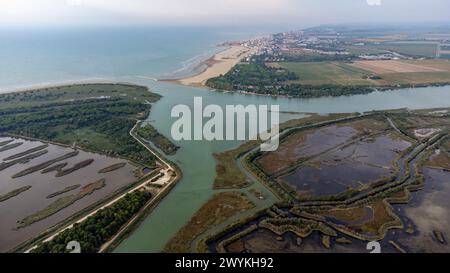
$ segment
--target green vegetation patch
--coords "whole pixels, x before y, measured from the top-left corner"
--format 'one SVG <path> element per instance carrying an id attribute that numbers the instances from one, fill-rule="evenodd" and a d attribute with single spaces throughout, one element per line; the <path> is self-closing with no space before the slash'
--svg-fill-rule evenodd
<path id="1" fill-rule="evenodd" d="M 250 181 L 240 169 L 236 162 L 241 155 L 250 150 L 257 145 L 260 141 L 250 141 L 246 143 L 235 149 L 216 154 L 214 156 L 217 162 L 216 167 L 216 172 L 217 174 L 213 186 L 215 190 L 221 189 L 244 188 L 250 185 Z"/>
<path id="2" fill-rule="evenodd" d="M 14 139 L 9 139 L 11 140 L 8 140 L 0 142 L 0 147 L 1 147 L 10 143 L 14 141 Z"/>
<path id="3" fill-rule="evenodd" d="M 151 141 L 157 147 L 162 150 L 165 154 L 170 155 L 174 155 L 179 148 L 179 147 L 174 144 L 166 137 L 158 132 L 152 125 L 148 124 L 147 124 L 143 126 L 142 126 L 137 129 L 137 132 L 138 136 L 148 141 Z"/>
<path id="4" fill-rule="evenodd" d="M 98 173 L 102 173 L 101 174 L 115 171 L 116 170 L 120 169 L 126 166 L 127 163 L 126 162 L 122 162 L 122 163 L 113 164 L 113 165 L 106 167 L 98 171 Z"/>
<path id="5" fill-rule="evenodd" d="M 317 82 L 305 84 L 301 84 L 303 75 L 288 70 L 277 64 L 272 64 L 269 66 L 263 63 L 252 63 L 250 64 L 241 64 L 236 66 L 229 72 L 225 75 L 209 79 L 205 84 L 210 87 L 221 90 L 234 91 L 241 91 L 259 94 L 289 96 L 303 98 L 310 98 L 328 96 L 336 96 L 360 94 L 366 94 L 374 91 L 374 87 L 367 85 L 363 85 L 364 80 L 361 71 L 346 65 L 334 66 L 335 73 L 347 73 L 340 78 L 341 84 L 337 86 L 336 81 L 327 81 L 321 80 Z M 310 72 L 309 76 L 315 78 L 325 74 L 319 70 L 320 65 L 316 65 L 318 66 L 315 72 Z M 350 74 L 354 75 L 352 79 L 347 79 L 345 75 Z"/>
<path id="6" fill-rule="evenodd" d="M 291 80 L 297 80 L 298 78 L 296 74 L 281 68 L 269 67 L 262 63 L 254 63 L 246 64 L 239 64 L 226 74 L 218 77 L 209 79 L 206 83 L 206 85 L 212 88 L 223 90 L 240 90 L 253 92 L 258 92 L 258 90 L 270 90 L 275 93 L 276 91 L 282 83 Z"/>
<path id="7" fill-rule="evenodd" d="M 45 208 L 25 218 L 19 222 L 18 228 L 22 228 L 30 225 L 36 222 L 38 222 L 60 211 L 69 206 L 88 195 L 92 194 L 93 192 L 102 188 L 106 185 L 105 179 L 101 179 L 97 181 L 89 184 L 85 186 L 81 189 L 79 193 L 63 197 L 58 199 L 49 205 Z"/>
<path id="8" fill-rule="evenodd" d="M 16 148 L 22 145 L 24 143 L 22 142 L 18 142 L 16 143 L 8 144 L 1 147 L 0 148 L 0 152 L 2 152 Z"/>
<path id="9" fill-rule="evenodd" d="M 337 233 L 331 228 L 321 222 L 306 219 L 298 218 L 269 218 L 262 221 L 259 226 L 270 230 L 276 234 L 280 236 L 287 232 L 293 232 L 298 236 L 304 238 L 310 235 L 313 231 L 317 230 L 326 235 L 331 236 L 337 236 Z"/>
<path id="10" fill-rule="evenodd" d="M 256 207 L 245 195 L 237 192 L 223 192 L 216 194 L 196 212 L 187 225 L 186 225 L 179 231 L 177 233 L 165 247 L 165 252 L 186 253 L 191 251 L 190 247 L 193 240 L 208 229 L 213 225 L 218 225 L 240 212 Z"/>
<path id="11" fill-rule="evenodd" d="M 45 151 L 39 151 L 35 153 L 27 155 L 27 156 L 13 160 L 8 162 L 4 162 L 0 163 L 0 171 L 1 171 L 17 164 L 23 164 L 28 162 L 33 159 L 37 158 L 43 155 L 48 153 L 48 150 L 43 150 Z"/>
<path id="12" fill-rule="evenodd" d="M 66 162 L 63 163 L 57 164 L 49 167 L 41 171 L 41 174 L 49 173 L 51 172 L 55 172 L 53 171 L 59 172 L 69 164 Z"/>
<path id="13" fill-rule="evenodd" d="M 409 56 L 416 57 L 420 57 L 435 58 L 437 53 L 437 43 L 431 43 L 409 42 L 388 42 L 390 43 L 385 43 L 375 46 L 376 48 L 384 50 L 392 51 Z"/>
<path id="14" fill-rule="evenodd" d="M 13 155 L 10 156 L 3 159 L 3 161 L 7 161 L 16 159 L 27 155 L 35 152 L 38 151 L 42 150 L 48 147 L 48 144 L 44 144 L 27 150 L 23 152 Z"/>
<path id="15" fill-rule="evenodd" d="M 10 199 L 32 188 L 32 186 L 25 186 L 18 189 L 12 191 L 4 195 L 1 195 L 0 198 L 0 203 Z"/>
<path id="16" fill-rule="evenodd" d="M 423 42 L 404 42 L 398 41 L 400 42 L 369 43 L 358 46 L 351 45 L 345 47 L 348 52 L 353 55 L 377 54 L 381 54 L 389 52 L 395 52 L 404 55 L 414 57 L 418 57 L 435 58 L 437 53 L 437 43 Z"/>
<path id="17" fill-rule="evenodd" d="M 301 62 L 283 62 L 278 64 L 289 71 L 293 72 L 298 76 L 300 80 L 296 82 L 306 85 L 370 85 L 374 84 L 366 79 L 371 73 L 367 71 L 353 67 L 342 62 L 313 62 L 309 63 Z"/>
<path id="18" fill-rule="evenodd" d="M 90 165 L 94 162 L 94 159 L 89 159 L 85 160 L 75 164 L 73 167 L 65 169 L 62 169 L 57 172 L 56 177 L 60 177 L 65 176 L 74 172 Z"/>
<path id="19" fill-rule="evenodd" d="M 145 119 L 151 107 L 150 103 L 157 101 L 161 96 L 150 92 L 145 87 L 121 84 L 88 84 L 86 85 L 72 85 L 21 92 L 0 95 L 0 133 L 8 133 L 71 145 L 75 144 L 79 147 L 95 152 L 113 156 L 120 156 L 144 165 L 153 166 L 155 159 L 146 149 L 131 137 L 129 133 L 138 119 Z"/>
<path id="20" fill-rule="evenodd" d="M 39 171 L 48 167 L 57 162 L 65 160 L 69 158 L 74 157 L 78 155 L 79 151 L 73 151 L 56 158 L 39 164 L 26 169 L 21 171 L 17 173 L 12 176 L 13 179 L 25 176 L 35 172 Z"/>
<path id="21" fill-rule="evenodd" d="M 124 225 L 151 199 L 151 193 L 144 191 L 137 191 L 127 195 L 111 206 L 101 210 L 89 217 L 81 223 L 75 225 L 71 228 L 64 231 L 48 242 L 40 244 L 36 249 L 32 250 L 33 253 L 61 253 L 70 252 L 66 248 L 67 242 L 72 241 L 80 242 L 82 253 L 95 253 L 99 251 L 101 246 L 114 236 L 120 229 Z"/>
<path id="22" fill-rule="evenodd" d="M 79 184 L 77 185 L 75 185 L 67 187 L 60 191 L 58 191 L 47 196 L 47 197 L 45 198 L 50 199 L 63 194 L 69 192 L 78 188 L 82 185 Z"/>

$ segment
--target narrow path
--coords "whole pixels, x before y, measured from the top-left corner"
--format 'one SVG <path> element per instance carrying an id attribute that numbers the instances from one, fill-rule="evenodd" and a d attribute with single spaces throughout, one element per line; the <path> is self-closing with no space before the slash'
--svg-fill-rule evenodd
<path id="1" fill-rule="evenodd" d="M 138 121 L 135 125 L 130 132 L 130 135 L 156 157 L 159 161 L 165 165 L 165 168 L 161 171 L 165 174 L 156 181 L 151 182 L 153 183 L 165 186 L 154 196 L 152 196 L 151 200 L 142 208 L 140 212 L 133 217 L 125 226 L 121 228 L 117 234 L 112 237 L 109 241 L 102 245 L 99 252 L 103 252 L 108 249 L 111 244 L 118 238 L 133 224 L 140 218 L 142 212 L 146 211 L 147 209 L 155 204 L 160 196 L 166 193 L 166 191 L 171 187 L 173 182 L 179 177 L 175 176 L 172 176 L 172 172 L 176 174 L 176 172 L 172 166 L 168 163 L 160 156 L 149 147 L 148 145 L 141 141 L 139 137 L 135 135 L 134 131 L 142 122 Z M 151 181 L 152 177 L 140 186 L 141 187 Z"/>
<path id="2" fill-rule="evenodd" d="M 397 132 L 402 135 L 405 135 L 396 125 L 390 117 L 386 116 L 386 118 L 391 127 Z"/>

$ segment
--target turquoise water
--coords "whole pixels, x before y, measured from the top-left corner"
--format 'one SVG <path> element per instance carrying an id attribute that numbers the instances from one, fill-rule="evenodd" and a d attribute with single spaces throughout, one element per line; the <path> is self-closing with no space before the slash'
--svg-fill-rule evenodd
<path id="1" fill-rule="evenodd" d="M 191 74 L 200 60 L 204 59 L 218 49 L 214 46 L 221 42 L 249 37 L 259 34 L 251 31 L 234 32 L 223 29 L 202 28 L 198 29 L 162 28 L 139 29 L 68 31 L 20 32 L 16 33 L 0 31 L 0 90 L 37 84 L 59 82 L 70 80 L 97 79 L 127 81 L 148 86 L 155 92 L 162 94 L 163 98 L 153 106 L 149 119 L 160 132 L 170 137 L 170 128 L 174 120 L 170 118 L 171 107 L 179 103 L 192 105 L 194 96 L 202 96 L 205 104 L 212 103 L 221 105 L 232 104 L 280 104 L 280 111 L 313 112 L 317 113 L 354 112 L 410 107 L 417 108 L 450 107 L 450 87 L 425 88 L 373 93 L 368 95 L 359 95 L 348 97 L 309 99 L 293 99 L 214 92 L 203 89 L 180 86 L 156 82 L 145 78 L 164 78 L 176 75 Z M 212 154 L 239 146 L 240 142 L 234 141 L 228 142 L 184 141 L 177 143 L 181 148 L 178 153 L 170 158 L 180 166 L 183 172 L 183 178 L 179 183 L 133 234 L 118 247 L 117 252 L 159 252 L 170 239 L 190 218 L 200 206 L 213 195 L 212 184 L 215 174 L 215 162 Z"/>

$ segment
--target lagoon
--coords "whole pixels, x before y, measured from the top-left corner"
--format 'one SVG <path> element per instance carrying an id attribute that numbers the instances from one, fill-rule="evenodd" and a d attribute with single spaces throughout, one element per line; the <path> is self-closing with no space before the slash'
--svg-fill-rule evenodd
<path id="1" fill-rule="evenodd" d="M 214 92 L 203 89 L 175 85 L 151 81 L 134 80 L 132 82 L 149 86 L 153 91 L 163 95 L 162 99 L 153 106 L 149 120 L 161 133 L 170 137 L 171 126 L 175 119 L 170 118 L 170 112 L 173 106 L 181 103 L 193 107 L 193 97 L 202 95 L 204 104 L 217 104 L 223 107 L 228 104 L 241 104 L 245 106 L 251 104 L 264 105 L 279 104 L 281 112 L 309 112 L 325 114 L 330 113 L 357 112 L 403 108 L 417 109 L 446 107 L 450 107 L 450 86 L 410 89 L 372 93 L 367 95 L 358 95 L 346 97 L 334 97 L 307 99 L 276 98 L 263 96 L 231 93 Z M 182 141 L 177 143 L 181 148 L 176 155 L 169 158 L 180 166 L 183 172 L 183 178 L 171 192 L 146 219 L 136 231 L 117 248 L 115 252 L 160 252 L 170 239 L 213 194 L 212 186 L 215 175 L 215 160 L 212 154 L 235 148 L 242 142 L 236 141 Z M 291 114 L 280 114 L 280 123 L 296 116 Z M 272 195 L 265 190 L 265 195 Z"/>

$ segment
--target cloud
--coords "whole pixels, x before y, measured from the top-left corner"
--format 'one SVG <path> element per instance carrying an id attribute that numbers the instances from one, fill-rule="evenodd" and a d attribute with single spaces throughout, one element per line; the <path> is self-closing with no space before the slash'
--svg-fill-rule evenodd
<path id="1" fill-rule="evenodd" d="M 73 22 L 82 22 L 86 23 L 94 21 L 131 23 L 136 22 L 157 22 L 174 23 L 197 22 L 235 22 L 259 19 L 280 18 L 293 14 L 292 5 L 296 0 L 38 0 L 0 0 L 0 22 L 5 21 L 23 22 L 27 21 L 57 23 L 61 24 Z"/>
<path id="2" fill-rule="evenodd" d="M 214 25 L 249 25 L 253 24 L 268 25 L 274 24 L 278 25 L 301 26 L 322 24 L 368 22 L 408 22 L 412 20 L 423 21 L 450 21 L 448 14 L 450 7 L 450 0 L 390 0 L 386 3 L 382 0 L 237 0 L 38 0 L 0 0 L 0 27 L 14 25 L 50 25 L 54 26 L 75 25 L 118 25 L 141 24 L 163 24 L 180 25 L 191 24 Z"/>
<path id="3" fill-rule="evenodd" d="M 89 0 L 84 3 L 86 6 L 120 14 L 128 14 L 134 16 L 141 16 L 149 18 L 154 17 L 159 18 L 163 17 L 168 18 L 201 18 L 213 18 L 217 19 L 221 17 L 228 16 L 242 16 L 252 17 L 257 16 L 274 16 L 289 13 L 290 0 L 188 0 L 155 0 L 147 1 L 137 0 L 133 1 L 127 0 Z"/>
<path id="4" fill-rule="evenodd" d="M 368 5 L 371 6 L 381 6 L 382 3 L 381 0 L 366 0 Z"/>
<path id="5" fill-rule="evenodd" d="M 83 4 L 82 0 L 66 0 L 67 5 L 70 6 L 81 6 Z"/>

